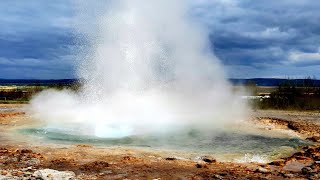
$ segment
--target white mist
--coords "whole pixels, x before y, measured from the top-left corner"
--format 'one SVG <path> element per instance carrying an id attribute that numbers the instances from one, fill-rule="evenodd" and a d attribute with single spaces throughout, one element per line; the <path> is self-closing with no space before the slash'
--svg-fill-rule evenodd
<path id="1" fill-rule="evenodd" d="M 79 14 L 75 17 L 77 21 L 75 25 L 77 33 L 87 40 L 88 51 L 77 54 L 80 60 L 77 67 L 78 78 L 83 80 L 83 87 L 77 93 L 66 90 L 60 91 L 50 90 L 42 92 L 33 98 L 30 104 L 31 113 L 35 118 L 45 121 L 48 127 L 66 130 L 71 132 L 95 135 L 101 137 L 120 137 L 139 134 L 152 133 L 164 133 L 192 127 L 210 131 L 222 127 L 227 123 L 245 119 L 247 106 L 239 97 L 232 92 L 232 87 L 227 81 L 220 61 L 211 52 L 208 37 L 208 32 L 189 19 L 187 1 L 181 0 L 160 0 L 123 0 L 119 1 L 109 1 L 105 9 L 101 8 L 94 21 L 88 19 L 87 13 L 94 12 L 88 2 L 77 2 L 76 4 Z"/>

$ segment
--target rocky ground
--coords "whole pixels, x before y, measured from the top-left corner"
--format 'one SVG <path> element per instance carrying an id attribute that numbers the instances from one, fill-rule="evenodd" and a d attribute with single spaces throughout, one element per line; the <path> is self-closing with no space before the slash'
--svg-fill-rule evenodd
<path id="1" fill-rule="evenodd" d="M 23 138 L 10 136 L 10 130 L 27 124 L 34 123 L 30 118 L 27 118 L 23 111 L 18 111 L 14 108 L 1 105 L 0 110 L 0 180 L 3 179 L 289 179 L 320 179 L 320 147 L 317 143 L 319 140 L 320 121 L 318 113 L 312 114 L 304 113 L 273 111 L 258 111 L 251 120 L 255 123 L 268 125 L 267 128 L 286 128 L 291 129 L 299 133 L 304 137 L 316 142 L 315 145 L 303 148 L 289 157 L 286 157 L 267 164 L 218 162 L 213 157 L 205 156 L 198 157 L 197 159 L 179 158 L 173 154 L 153 152 L 140 149 L 117 147 L 106 148 L 83 144 L 65 145 L 43 145 L 30 141 L 25 141 Z M 5 106 L 7 109 L 3 110 Z"/>

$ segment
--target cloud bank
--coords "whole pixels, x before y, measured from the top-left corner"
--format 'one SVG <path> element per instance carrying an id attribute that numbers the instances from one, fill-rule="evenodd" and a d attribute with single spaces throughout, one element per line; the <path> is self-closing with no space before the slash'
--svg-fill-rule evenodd
<path id="1" fill-rule="evenodd" d="M 212 51 L 220 58 L 227 69 L 230 77 L 266 77 L 281 76 L 302 77 L 310 75 L 320 76 L 320 60 L 318 55 L 320 44 L 320 12 L 320 2 L 312 0 L 263 0 L 259 1 L 249 0 L 200 0 L 194 1 L 188 0 L 192 7 L 189 11 L 190 17 L 200 26 L 206 27 L 211 32 L 210 40 L 212 44 Z M 61 1 L 40 2 L 35 0 L 25 1 L 14 1 L 1 1 L 0 8 L 0 69 L 1 73 L 0 78 L 74 78 L 73 66 L 76 61 L 72 53 L 74 48 L 79 48 L 74 36 L 76 32 L 72 28 L 75 9 L 79 8 L 69 0 Z M 100 11 L 108 11 L 108 9 L 101 9 L 99 4 L 103 1 L 95 1 L 90 3 L 93 9 L 86 18 L 91 19 L 98 15 Z"/>

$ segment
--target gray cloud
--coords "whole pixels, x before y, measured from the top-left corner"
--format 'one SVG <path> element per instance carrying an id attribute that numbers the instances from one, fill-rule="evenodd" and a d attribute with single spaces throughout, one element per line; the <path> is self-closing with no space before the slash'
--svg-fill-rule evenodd
<path id="1" fill-rule="evenodd" d="M 320 76 L 320 72 L 316 67 L 320 66 L 318 56 L 320 44 L 320 1 L 310 0 L 205 0 L 189 0 L 191 6 L 190 17 L 205 26 L 211 33 L 210 40 L 213 44 L 212 49 L 225 65 L 231 77 L 253 77 L 282 76 L 312 75 Z M 51 76 L 56 77 L 60 74 L 66 78 L 74 76 L 72 66 L 75 60 L 70 58 L 72 54 L 72 49 L 79 48 L 75 43 L 74 33 L 80 33 L 72 29 L 74 25 L 88 28 L 83 31 L 90 32 L 95 23 L 93 19 L 109 9 L 102 8 L 101 1 L 90 1 L 90 9 L 79 9 L 88 12 L 84 17 L 75 16 L 74 9 L 80 8 L 70 0 L 45 1 L 31 0 L 25 1 L 11 0 L 0 2 L 0 73 L 0 77 L 10 78 L 24 76 L 16 70 L 25 70 L 33 77 L 47 77 Z M 34 60 L 27 63 L 28 58 Z M 27 70 L 32 68 L 37 71 Z"/>
<path id="2" fill-rule="evenodd" d="M 194 13 L 198 18 L 202 22 L 212 29 L 212 41 L 214 45 L 214 50 L 221 59 L 227 66 L 235 68 L 236 72 L 240 69 L 245 69 L 245 71 L 261 70 L 272 73 L 279 73 L 270 68 L 276 64 L 283 67 L 283 71 L 287 71 L 287 66 L 292 66 L 290 70 L 304 66 L 304 71 L 309 66 L 320 65 L 320 61 L 312 60 L 308 59 L 308 56 L 299 56 L 299 62 L 292 60 L 292 52 L 296 52 L 308 54 L 313 54 L 317 53 L 320 46 L 320 15 L 319 11 L 320 7 L 320 1 L 308 0 L 284 0 L 280 1 L 272 0 L 262 0 L 258 1 L 250 0 L 211 0 L 201 0 L 196 6 Z M 319 72 L 314 71 L 314 67 L 310 67 L 310 73 L 320 76 Z M 257 77 L 259 73 L 257 75 L 250 73 L 250 76 Z M 234 67 L 238 65 L 239 69 Z"/>

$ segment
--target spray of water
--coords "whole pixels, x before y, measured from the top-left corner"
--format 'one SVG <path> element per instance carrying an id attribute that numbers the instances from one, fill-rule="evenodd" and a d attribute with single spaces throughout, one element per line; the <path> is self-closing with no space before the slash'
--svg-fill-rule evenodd
<path id="1" fill-rule="evenodd" d="M 264 163 L 270 162 L 270 161 L 266 155 L 250 154 L 246 153 L 248 154 L 245 154 L 242 158 L 236 159 L 235 160 L 236 162 L 241 163 L 251 162 Z"/>
<path id="2" fill-rule="evenodd" d="M 86 39 L 86 51 L 78 54 L 79 59 L 77 67 L 78 76 L 82 81 L 83 85 L 78 92 L 49 90 L 42 92 L 34 97 L 30 104 L 30 110 L 34 117 L 45 121 L 48 127 L 64 129 L 104 137 L 118 137 L 155 132 L 162 133 L 189 128 L 211 131 L 228 123 L 246 118 L 246 105 L 233 92 L 225 77 L 222 66 L 219 61 L 211 52 L 207 32 L 191 20 L 188 14 L 188 2 L 183 0 L 133 0 L 122 0 L 120 1 L 108 1 L 106 8 L 100 8 L 104 5 L 99 5 L 99 11 L 90 10 L 88 2 L 77 2 L 76 6 L 79 12 L 75 19 L 81 20 L 74 26 L 81 39 Z M 93 12 L 97 14 L 94 19 L 89 19 L 87 14 Z"/>

